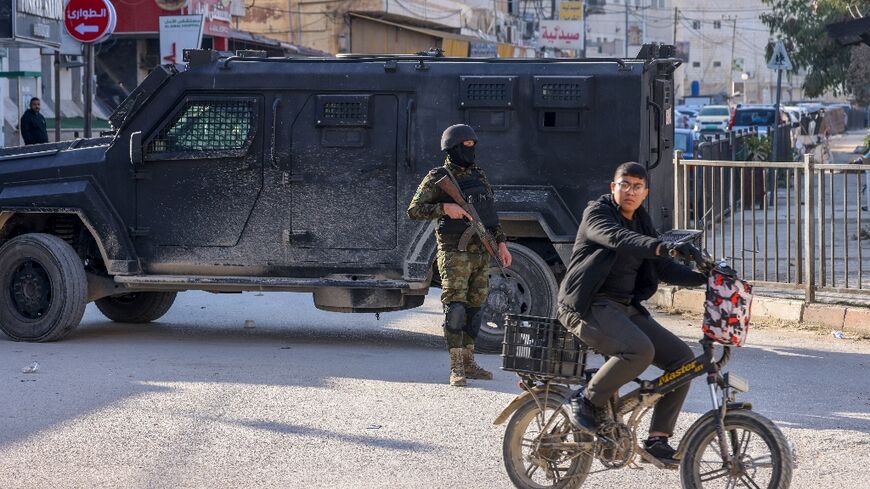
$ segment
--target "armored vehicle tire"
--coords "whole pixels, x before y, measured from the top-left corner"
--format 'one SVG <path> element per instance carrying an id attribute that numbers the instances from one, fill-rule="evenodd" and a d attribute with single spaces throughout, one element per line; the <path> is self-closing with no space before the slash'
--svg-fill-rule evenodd
<path id="1" fill-rule="evenodd" d="M 81 321 L 87 301 L 87 280 L 83 264 L 76 252 L 68 243 L 54 235 L 32 233 L 15 237 L 0 247 L 0 329 L 13 340 L 22 341 L 42 342 L 59 340 L 75 328 Z"/>
<path id="2" fill-rule="evenodd" d="M 508 278 L 503 278 L 498 267 L 492 267 L 490 271 L 490 286 L 488 298 L 481 311 L 482 317 L 481 326 L 475 346 L 476 351 L 484 353 L 501 353 L 504 333 L 503 314 L 520 314 L 542 316 L 550 316 L 555 313 L 558 290 L 558 284 L 554 275 L 547 263 L 536 253 L 527 247 L 516 243 L 508 243 L 508 248 L 512 255 L 512 265 L 506 270 Z"/>
<path id="3" fill-rule="evenodd" d="M 95 301 L 97 308 L 109 319 L 116 322 L 133 323 L 147 323 L 158 319 L 167 313 L 173 304 L 177 294 L 176 292 L 136 292 L 122 295 L 106 297 Z"/>

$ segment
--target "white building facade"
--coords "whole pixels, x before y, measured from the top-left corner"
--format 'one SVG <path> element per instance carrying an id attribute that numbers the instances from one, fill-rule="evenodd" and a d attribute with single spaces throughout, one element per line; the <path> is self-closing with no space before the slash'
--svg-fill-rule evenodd
<path id="1" fill-rule="evenodd" d="M 766 47 L 775 39 L 760 17 L 771 10 L 760 0 L 731 0 L 726 4 L 710 0 L 673 0 L 673 6 L 678 10 L 677 37 L 678 50 L 687 54 L 687 61 L 675 73 L 676 94 L 679 98 L 695 94 L 706 95 L 722 94 L 730 98 L 731 103 L 759 103 L 768 104 L 775 103 L 777 72 L 767 68 Z M 802 77 L 795 73 L 784 73 L 782 81 L 782 103 L 801 100 L 803 96 L 801 88 Z"/>

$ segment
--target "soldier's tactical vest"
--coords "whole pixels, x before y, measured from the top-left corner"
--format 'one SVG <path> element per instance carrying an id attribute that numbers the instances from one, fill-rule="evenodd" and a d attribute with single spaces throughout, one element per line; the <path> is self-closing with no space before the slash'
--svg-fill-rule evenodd
<path id="1" fill-rule="evenodd" d="M 454 175 L 459 186 L 468 203 L 474 206 L 486 228 L 491 230 L 497 226 L 499 222 L 494 203 L 493 195 L 482 181 L 480 170 L 475 169 L 464 175 Z M 451 247 L 458 245 L 459 239 L 469 226 L 464 219 L 452 219 L 442 215 L 437 224 L 437 234 L 442 244 Z M 442 195 L 440 203 L 455 203 L 447 195 Z M 479 239 L 475 236 L 470 243 L 480 243 Z M 446 169 L 439 169 L 439 174 L 447 175 Z"/>

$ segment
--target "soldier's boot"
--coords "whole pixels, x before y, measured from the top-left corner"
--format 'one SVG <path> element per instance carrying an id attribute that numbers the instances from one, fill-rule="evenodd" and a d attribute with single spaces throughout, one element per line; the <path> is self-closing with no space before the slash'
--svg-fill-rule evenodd
<path id="1" fill-rule="evenodd" d="M 454 301 L 444 305 L 445 318 L 444 327 L 444 333 L 450 358 L 450 379 L 449 381 L 451 386 L 466 386 L 466 378 L 463 366 L 463 329 L 466 323 L 466 308 L 463 302 Z"/>
<path id="2" fill-rule="evenodd" d="M 493 374 L 482 367 L 474 361 L 474 344 L 465 346 L 462 351 L 463 355 L 463 366 L 466 378 L 471 379 L 488 380 L 492 380 Z"/>
<path id="3" fill-rule="evenodd" d="M 465 372 L 463 366 L 464 352 L 464 348 L 449 348 L 450 362 L 450 377 L 449 381 L 451 386 L 463 387 L 467 385 Z"/>

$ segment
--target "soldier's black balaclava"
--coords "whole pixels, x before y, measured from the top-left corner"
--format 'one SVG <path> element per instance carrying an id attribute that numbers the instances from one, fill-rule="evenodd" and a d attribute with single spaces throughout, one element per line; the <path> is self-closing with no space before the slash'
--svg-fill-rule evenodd
<path id="1" fill-rule="evenodd" d="M 475 146 L 468 147 L 460 143 L 461 144 L 448 149 L 447 152 L 450 161 L 464 168 L 467 168 L 475 163 Z"/>
<path id="2" fill-rule="evenodd" d="M 449 127 L 443 132 L 441 140 L 441 150 L 446 152 L 451 162 L 462 167 L 468 167 L 475 163 L 475 147 L 467 147 L 463 145 L 463 141 L 469 140 L 478 141 L 475 131 L 470 126 L 463 124 L 457 124 Z"/>

